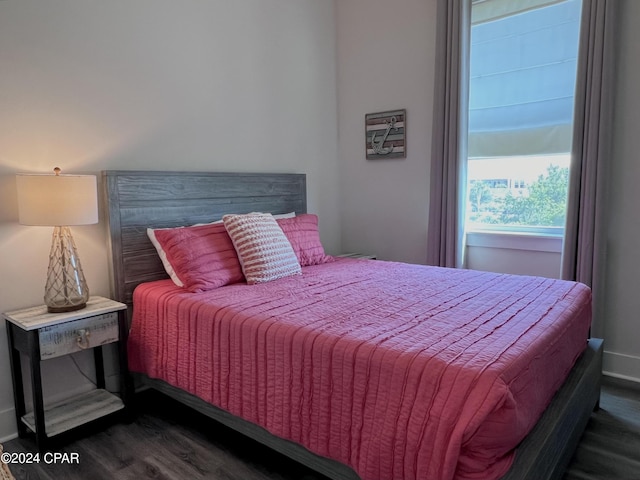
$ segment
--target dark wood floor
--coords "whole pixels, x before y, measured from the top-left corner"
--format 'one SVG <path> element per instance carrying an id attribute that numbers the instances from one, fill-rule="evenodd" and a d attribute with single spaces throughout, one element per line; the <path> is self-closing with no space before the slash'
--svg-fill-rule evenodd
<path id="1" fill-rule="evenodd" d="M 324 480 L 324 477 L 158 394 L 148 392 L 141 395 L 142 410 L 133 423 L 112 425 L 97 433 L 87 435 L 52 451 L 79 453 L 80 465 L 64 465 L 10 466 L 16 479 L 151 479 L 282 480 Z M 605 377 L 599 411 L 594 412 L 564 480 L 640 480 L 640 385 Z M 30 440 L 16 439 L 5 444 L 5 452 L 34 452 L 34 445 Z"/>
<path id="2" fill-rule="evenodd" d="M 563 480 L 640 480 L 640 384 L 604 377 L 599 411 L 593 413 L 572 462 Z"/>

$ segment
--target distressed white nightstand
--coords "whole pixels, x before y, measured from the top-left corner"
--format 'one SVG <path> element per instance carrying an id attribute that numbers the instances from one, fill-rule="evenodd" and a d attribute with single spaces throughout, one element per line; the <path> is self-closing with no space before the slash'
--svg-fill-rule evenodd
<path id="1" fill-rule="evenodd" d="M 90 298 L 85 309 L 63 313 L 48 313 L 45 305 L 5 313 L 10 354 L 16 417 L 19 435 L 23 437 L 30 431 L 34 433 L 38 449 L 42 452 L 50 438 L 113 413 L 126 409 L 132 390 L 132 384 L 127 368 L 126 340 L 127 336 L 126 315 L 126 305 L 106 298 L 94 296 Z M 41 361 L 66 355 L 86 349 L 93 349 L 96 372 L 96 389 L 68 400 L 44 408 L 41 374 Z M 106 390 L 102 346 L 117 342 L 120 376 L 120 397 Z M 26 413 L 20 353 L 27 355 L 30 361 L 31 380 L 33 395 L 33 412 Z"/>
<path id="2" fill-rule="evenodd" d="M 339 257 L 350 258 L 369 259 L 376 260 L 378 256 L 374 255 L 359 253 L 343 253 L 345 254 L 336 255 Z"/>

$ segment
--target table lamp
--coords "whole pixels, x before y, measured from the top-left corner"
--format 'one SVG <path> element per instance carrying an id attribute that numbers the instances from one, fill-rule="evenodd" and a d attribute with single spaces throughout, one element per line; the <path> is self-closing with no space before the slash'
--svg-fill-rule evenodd
<path id="1" fill-rule="evenodd" d="M 55 175 L 29 174 L 16 174 L 18 201 L 19 223 L 25 225 L 54 226 L 44 298 L 48 311 L 54 313 L 73 311 L 84 308 L 89 297 L 89 292 L 69 226 L 93 224 L 98 223 L 97 198 L 97 184 L 95 175 L 63 175 L 57 166 L 54 170 Z"/>

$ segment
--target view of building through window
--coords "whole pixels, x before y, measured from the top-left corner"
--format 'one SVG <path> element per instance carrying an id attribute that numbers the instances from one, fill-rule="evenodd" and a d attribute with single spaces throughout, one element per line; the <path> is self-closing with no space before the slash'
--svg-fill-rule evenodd
<path id="1" fill-rule="evenodd" d="M 547 233 L 561 234 L 564 226 L 567 192 L 570 154 L 560 155 L 474 159 L 468 163 L 469 182 L 467 216 L 471 224 L 485 226 L 511 226 L 510 230 L 528 230 L 520 227 L 537 227 Z"/>
<path id="2" fill-rule="evenodd" d="M 569 170 L 581 0 L 485 0 L 473 2 L 472 13 L 468 149 L 467 230 L 531 231 L 562 235 L 564 227 Z"/>

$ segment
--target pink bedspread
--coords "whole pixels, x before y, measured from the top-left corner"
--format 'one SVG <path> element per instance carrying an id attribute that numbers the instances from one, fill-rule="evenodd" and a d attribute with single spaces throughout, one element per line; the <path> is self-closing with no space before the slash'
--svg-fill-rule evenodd
<path id="1" fill-rule="evenodd" d="M 497 479 L 511 466 L 514 448 L 533 426 L 586 345 L 591 312 L 591 292 L 585 285 L 555 280 L 374 261 L 342 259 L 333 263 L 303 268 L 303 275 L 258 285 L 237 284 L 198 294 L 187 293 L 165 280 L 139 286 L 134 295 L 134 317 L 129 343 L 130 369 L 158 378 L 261 426 L 276 435 L 300 443 L 313 452 L 350 465 L 364 480 L 423 479 Z"/>

